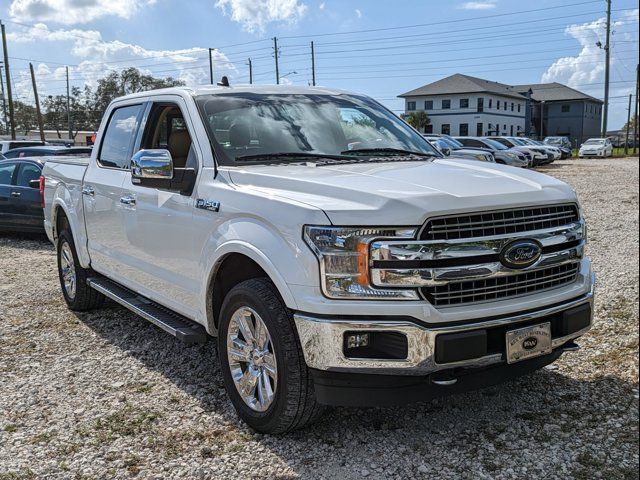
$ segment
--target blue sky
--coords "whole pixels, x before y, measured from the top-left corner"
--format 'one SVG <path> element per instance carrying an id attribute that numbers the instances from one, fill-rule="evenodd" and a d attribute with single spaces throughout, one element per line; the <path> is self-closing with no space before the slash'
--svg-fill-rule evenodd
<path id="1" fill-rule="evenodd" d="M 562 82 L 597 97 L 603 98 L 604 55 L 595 42 L 605 43 L 604 29 L 605 1 L 549 0 L 530 2 L 507 0 L 447 1 L 419 0 L 210 0 L 182 2 L 163 0 L 0 0 L 0 15 L 7 28 L 13 82 L 18 99 L 32 100 L 28 66 L 30 60 L 35 66 L 41 95 L 64 93 L 64 65 L 69 65 L 73 85 L 92 84 L 107 71 L 132 66 L 158 76 L 175 76 L 191 85 L 209 82 L 208 47 L 219 48 L 214 53 L 215 77 L 226 74 L 236 83 L 248 83 L 247 58 L 252 58 L 255 83 L 275 83 L 272 36 L 279 37 L 281 81 L 305 85 L 311 81 L 310 41 L 314 41 L 316 52 L 316 76 L 318 85 L 349 89 L 371 95 L 396 111 L 403 107 L 396 95 L 456 72 L 507 83 Z M 638 61 L 638 2 L 633 0 L 613 0 L 613 19 L 610 120 L 609 129 L 620 128 L 626 119 L 626 97 L 635 87 L 635 68 Z"/>

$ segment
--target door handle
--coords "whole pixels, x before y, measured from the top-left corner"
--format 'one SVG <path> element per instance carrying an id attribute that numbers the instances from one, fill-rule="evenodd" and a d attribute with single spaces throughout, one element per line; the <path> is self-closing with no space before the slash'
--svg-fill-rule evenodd
<path id="1" fill-rule="evenodd" d="M 85 195 L 90 196 L 94 196 L 95 194 L 94 188 L 93 187 L 89 185 L 86 185 L 82 187 L 82 194 Z"/>
<path id="2" fill-rule="evenodd" d="M 9 194 L 13 197 L 19 197 L 21 196 L 21 192 L 13 191 Z"/>
<path id="3" fill-rule="evenodd" d="M 136 199 L 135 197 L 131 195 L 128 195 L 120 198 L 120 202 L 121 204 L 133 206 L 136 205 Z"/>

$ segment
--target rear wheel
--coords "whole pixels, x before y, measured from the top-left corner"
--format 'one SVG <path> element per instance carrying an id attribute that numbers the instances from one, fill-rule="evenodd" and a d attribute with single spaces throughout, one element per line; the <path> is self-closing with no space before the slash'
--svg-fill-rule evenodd
<path id="1" fill-rule="evenodd" d="M 92 270 L 83 268 L 79 263 L 71 233 L 69 230 L 63 230 L 58 237 L 57 248 L 57 259 L 60 283 L 65 301 L 70 309 L 76 311 L 85 311 L 101 307 L 104 302 L 105 297 L 101 294 L 87 285 L 86 280 L 93 274 Z"/>
<path id="2" fill-rule="evenodd" d="M 291 311 L 287 309 L 272 282 L 265 278 L 246 280 L 233 288 L 226 296 L 221 311 L 218 340 L 218 354 L 226 390 L 241 419 L 255 430 L 265 433 L 280 433 L 301 428 L 316 420 L 323 413 L 323 408 L 316 402 L 313 384 L 301 350 Z"/>

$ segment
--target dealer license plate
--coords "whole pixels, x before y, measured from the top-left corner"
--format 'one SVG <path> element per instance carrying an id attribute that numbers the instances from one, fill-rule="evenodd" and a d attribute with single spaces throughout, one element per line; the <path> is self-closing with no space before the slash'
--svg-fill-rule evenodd
<path id="1" fill-rule="evenodd" d="M 551 326 L 550 322 L 540 324 L 506 332 L 506 349 L 507 363 L 513 363 L 551 353 L 552 347 Z"/>

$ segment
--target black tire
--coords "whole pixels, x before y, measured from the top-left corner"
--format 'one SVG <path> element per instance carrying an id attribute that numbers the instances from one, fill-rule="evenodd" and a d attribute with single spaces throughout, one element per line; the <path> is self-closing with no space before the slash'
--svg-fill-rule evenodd
<path id="1" fill-rule="evenodd" d="M 236 410 L 243 421 L 256 431 L 271 434 L 287 432 L 302 428 L 317 420 L 322 414 L 325 408 L 316 402 L 313 382 L 304 359 L 291 311 L 286 307 L 273 283 L 267 278 L 257 278 L 242 282 L 233 288 L 226 296 L 222 305 L 218 333 L 218 354 L 226 390 Z M 277 382 L 273 402 L 265 411 L 259 412 L 249 407 L 239 393 L 233 380 L 227 354 L 227 337 L 232 314 L 244 307 L 252 308 L 261 318 L 269 333 L 277 363 Z"/>
<path id="2" fill-rule="evenodd" d="M 86 280 L 94 274 L 92 270 L 83 268 L 78 259 L 72 235 L 69 230 L 63 230 L 59 235 L 57 243 L 57 261 L 59 277 L 62 291 L 65 301 L 70 309 L 76 311 L 86 311 L 99 308 L 103 305 L 105 298 L 102 294 L 87 285 Z M 62 265 L 65 261 L 63 254 L 63 249 L 68 256 L 69 250 L 72 257 L 75 278 L 75 288 L 73 292 L 69 292 L 65 284 L 64 274 Z"/>

